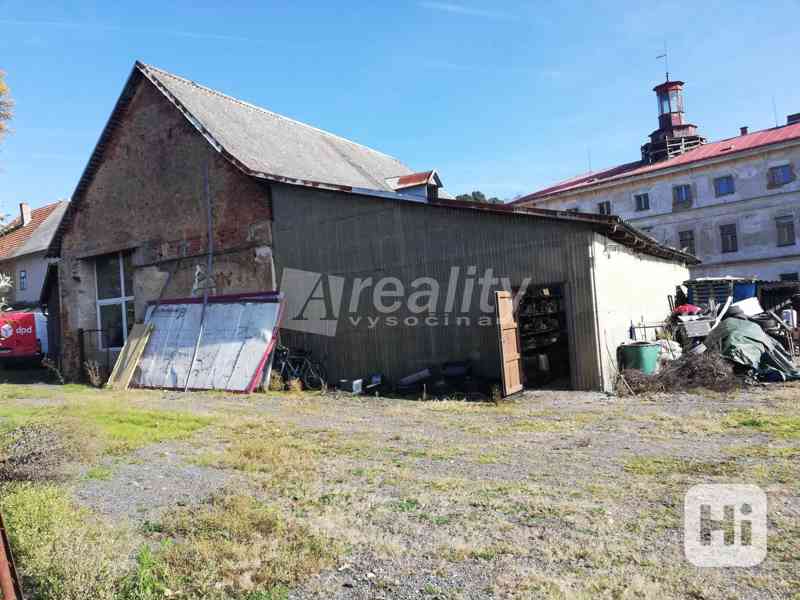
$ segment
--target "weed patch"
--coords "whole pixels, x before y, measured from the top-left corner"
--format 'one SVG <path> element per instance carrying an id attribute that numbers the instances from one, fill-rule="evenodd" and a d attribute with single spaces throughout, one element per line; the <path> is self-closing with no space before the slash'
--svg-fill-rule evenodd
<path id="1" fill-rule="evenodd" d="M 77 508 L 62 489 L 50 484 L 14 484 L 5 490 L 0 502 L 17 562 L 27 586 L 37 591 L 37 598 L 44 600 L 83 600 L 90 598 L 101 600 L 113 600 L 117 598 L 118 583 L 125 575 L 125 561 L 120 559 L 130 551 L 127 538 L 124 534 L 103 524 L 86 511 Z"/>
<path id="2" fill-rule="evenodd" d="M 8 423 L 19 426 L 31 424 L 54 424 L 86 436 L 99 438 L 102 450 L 108 453 L 123 453 L 153 443 L 186 437 L 211 423 L 210 417 L 174 411 L 147 410 L 135 408 L 125 401 L 103 399 L 74 401 L 58 405 L 44 406 L 0 406 L 0 417 Z"/>
<path id="3" fill-rule="evenodd" d="M 217 496 L 200 509 L 179 509 L 165 516 L 161 529 L 166 541 L 155 557 L 162 564 L 149 569 L 153 579 L 167 589 L 183 590 L 183 598 L 282 598 L 285 587 L 332 565 L 339 553 L 339 546 L 334 540 L 286 518 L 276 509 L 245 495 Z"/>
<path id="4" fill-rule="evenodd" d="M 624 466 L 625 471 L 633 474 L 646 476 L 663 477 L 673 475 L 724 476 L 732 476 L 740 473 L 741 467 L 731 460 L 713 461 L 700 461 L 692 459 L 686 459 L 671 457 L 635 457 L 627 462 Z"/>
<path id="5" fill-rule="evenodd" d="M 794 415 L 772 414 L 768 414 L 755 411 L 739 411 L 729 416 L 725 422 L 726 426 L 733 429 L 747 429 L 769 434 L 777 437 L 790 438 L 800 438 L 800 416 Z"/>

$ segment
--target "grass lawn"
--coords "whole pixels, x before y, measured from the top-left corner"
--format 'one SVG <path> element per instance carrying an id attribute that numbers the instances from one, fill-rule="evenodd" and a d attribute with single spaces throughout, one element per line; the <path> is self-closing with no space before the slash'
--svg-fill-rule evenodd
<path id="1" fill-rule="evenodd" d="M 536 392 L 507 403 L 422 402 L 298 394 L 238 396 L 131 391 L 125 395 L 75 386 L 0 385 L 0 476 L 0 502 L 29 598 L 53 599 L 278 598 L 710 598 L 800 598 L 800 386 L 780 385 L 724 395 L 699 393 L 620 399 L 592 393 Z M 750 568 L 696 568 L 683 557 L 683 497 L 696 483 L 747 483 L 762 487 L 769 499 L 767 560 Z"/>

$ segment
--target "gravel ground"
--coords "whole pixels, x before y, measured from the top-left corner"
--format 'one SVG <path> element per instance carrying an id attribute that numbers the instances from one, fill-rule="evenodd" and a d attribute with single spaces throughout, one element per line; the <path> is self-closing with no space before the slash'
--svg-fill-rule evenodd
<path id="1" fill-rule="evenodd" d="M 116 460 L 106 460 L 93 468 L 102 474 L 100 478 L 92 477 L 92 470 L 84 471 L 83 476 L 76 486 L 75 495 L 77 501 L 117 523 L 127 521 L 133 525 L 157 521 L 164 511 L 177 506 L 186 506 L 201 502 L 224 488 L 234 486 L 243 479 L 235 472 L 195 465 L 191 460 L 197 449 L 188 443 L 166 442 L 148 446 Z"/>
<path id="2" fill-rule="evenodd" d="M 642 398 L 619 398 L 596 393 L 529 391 L 510 403 L 420 402 L 385 398 L 234 396 L 211 394 L 131 393 L 129 402 L 146 408 L 216 415 L 220 422 L 184 441 L 155 444 L 102 464 L 111 472 L 93 480 L 86 471 L 75 487 L 77 500 L 114 520 L 155 521 L 170 507 L 197 504 L 223 488 L 257 496 L 292 517 L 340 541 L 344 548 L 336 565 L 291 587 L 292 600 L 391 598 L 481 599 L 486 598 L 791 598 L 800 593 L 800 490 L 796 487 L 800 471 L 800 385 L 781 385 L 728 394 L 702 393 L 661 394 Z M 770 554 L 764 564 L 750 569 L 695 569 L 682 557 L 682 502 L 686 489 L 697 483 L 756 483 L 768 492 L 770 504 Z M 257 443 L 279 433 L 308 446 L 314 459 L 294 480 L 278 480 L 267 469 L 255 472 L 200 466 L 198 458 L 208 454 L 224 456 L 242 440 L 241 423 L 258 422 L 263 429 L 244 429 L 244 439 Z M 785 418 L 785 431 L 736 425 L 753 410 L 752 424 Z M 264 461 L 282 473 L 283 466 L 265 452 Z M 59 400 L 28 399 L 18 403 L 51 403 Z M 279 460 L 294 461 L 292 452 Z"/>

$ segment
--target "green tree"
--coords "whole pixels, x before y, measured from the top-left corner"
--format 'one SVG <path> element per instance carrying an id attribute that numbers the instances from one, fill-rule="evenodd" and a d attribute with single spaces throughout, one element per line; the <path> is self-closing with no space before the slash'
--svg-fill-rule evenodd
<path id="1" fill-rule="evenodd" d="M 7 85 L 4 79 L 4 72 L 0 70 L 0 139 L 8 131 L 8 122 L 12 116 L 12 109 L 13 103 L 10 97 L 10 93 Z"/>
<path id="2" fill-rule="evenodd" d="M 476 190 L 468 194 L 463 194 L 456 196 L 456 200 L 472 202 L 484 203 L 497 204 L 502 204 L 504 201 L 496 197 L 491 197 L 487 199 L 484 193 L 478 190 Z"/>

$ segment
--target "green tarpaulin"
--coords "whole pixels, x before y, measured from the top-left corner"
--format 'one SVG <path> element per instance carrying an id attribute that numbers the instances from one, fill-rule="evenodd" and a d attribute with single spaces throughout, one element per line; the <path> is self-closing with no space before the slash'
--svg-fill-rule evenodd
<path id="1" fill-rule="evenodd" d="M 770 336 L 755 322 L 738 318 L 726 318 L 705 339 L 705 345 L 710 349 L 718 349 L 722 356 L 739 365 L 751 368 L 757 372 L 759 379 L 800 380 L 800 370 L 794 365 L 790 356 L 779 342 Z"/>

